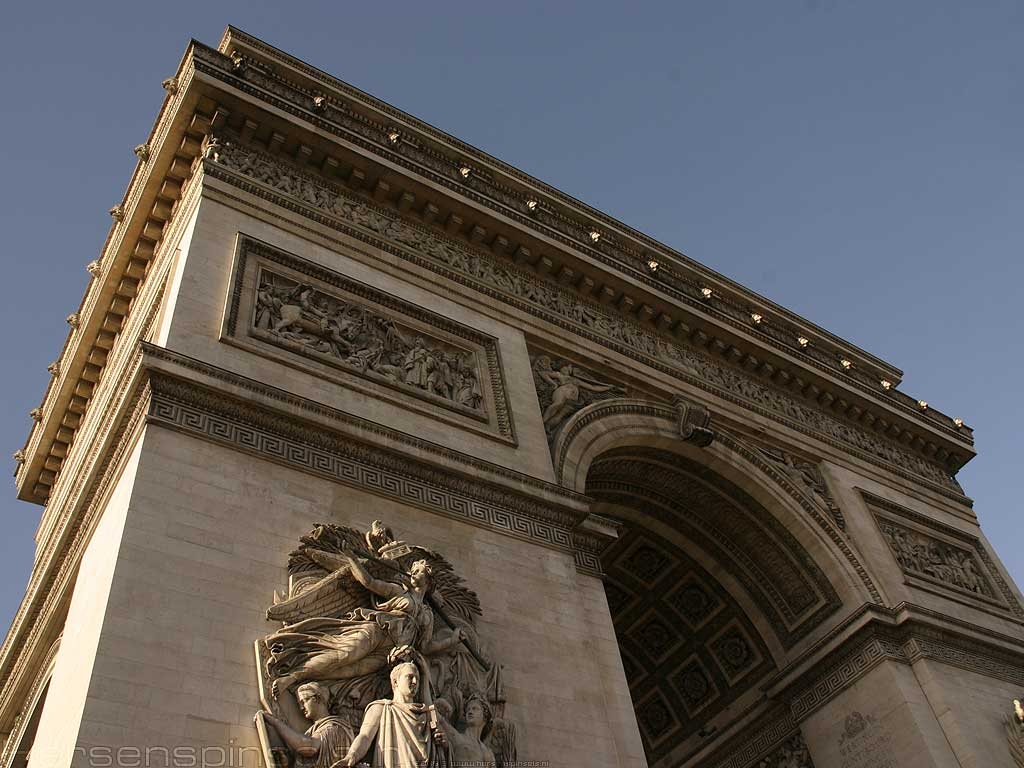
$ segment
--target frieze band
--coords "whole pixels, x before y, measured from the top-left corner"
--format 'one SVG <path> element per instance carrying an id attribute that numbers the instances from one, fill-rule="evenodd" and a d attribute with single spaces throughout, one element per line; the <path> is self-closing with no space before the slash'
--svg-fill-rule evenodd
<path id="1" fill-rule="evenodd" d="M 387 210 L 358 199 L 322 179 L 241 144 L 235 139 L 218 140 L 204 161 L 204 172 L 265 197 L 267 188 L 275 190 L 274 202 L 313 218 L 333 228 L 344 228 L 356 237 L 459 281 L 469 279 L 478 291 L 550 318 L 557 324 L 639 360 L 652 367 L 805 432 L 823 437 L 828 441 L 919 483 L 923 478 L 943 494 L 964 503 L 962 490 L 947 470 L 862 429 L 810 407 L 782 392 L 737 370 L 721 365 L 703 353 L 684 347 L 610 311 L 597 303 L 584 301 L 574 293 L 510 266 L 496 264 L 492 258 L 402 219 Z M 338 226 L 340 221 L 360 228 L 353 230 Z M 241 180 L 247 177 L 261 186 L 250 186 Z"/>
<path id="2" fill-rule="evenodd" d="M 434 417 L 439 405 L 465 427 L 473 428 L 472 422 L 493 423 L 489 429 L 515 443 L 513 423 L 496 339 L 270 245 L 239 234 L 234 275 L 221 338 L 265 355 L 270 347 L 287 351 L 281 361 L 295 366 L 294 356 L 301 356 L 338 371 L 348 385 L 360 387 L 379 397 L 392 390 L 424 403 Z M 313 372 L 324 376 L 318 367 Z"/>

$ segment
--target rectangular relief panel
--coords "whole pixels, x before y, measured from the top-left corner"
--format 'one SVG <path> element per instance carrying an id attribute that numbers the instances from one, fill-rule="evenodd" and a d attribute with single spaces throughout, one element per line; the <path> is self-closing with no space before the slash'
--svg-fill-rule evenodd
<path id="1" fill-rule="evenodd" d="M 1024 620 L 1024 611 L 996 567 L 984 545 L 978 538 L 861 490 L 861 492 L 893 556 L 905 575 L 905 584 L 1005 617 L 1009 614 L 1018 621 Z"/>
<path id="2" fill-rule="evenodd" d="M 514 445 L 515 437 L 496 338 L 460 324 L 387 293 L 240 233 L 221 340 L 343 386 Z"/>

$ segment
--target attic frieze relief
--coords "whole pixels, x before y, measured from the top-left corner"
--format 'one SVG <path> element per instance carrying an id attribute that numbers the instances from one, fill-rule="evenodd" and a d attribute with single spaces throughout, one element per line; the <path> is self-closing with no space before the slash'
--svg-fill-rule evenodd
<path id="1" fill-rule="evenodd" d="M 861 491 L 881 534 L 909 586 L 941 595 L 976 608 L 1001 615 L 1010 614 L 1018 621 L 1024 620 L 1024 609 L 1003 577 L 982 541 L 976 537 L 883 499 Z"/>
<path id="2" fill-rule="evenodd" d="M 204 172 L 401 257 L 488 295 L 548 320 L 588 340 L 594 341 L 690 384 L 825 441 L 915 481 L 924 480 L 937 491 L 960 502 L 965 501 L 958 483 L 944 467 L 900 447 L 893 441 L 797 399 L 772 383 L 756 379 L 750 372 L 718 362 L 706 353 L 683 346 L 678 340 L 657 333 L 599 303 L 581 298 L 576 292 L 510 264 L 500 263 L 489 255 L 401 218 L 397 212 L 371 204 L 322 178 L 232 139 L 215 141 L 216 151 L 207 151 Z"/>
<path id="3" fill-rule="evenodd" d="M 579 211 L 560 193 L 506 165 L 492 171 L 483 166 L 496 162 L 435 129 L 245 35 L 237 37 L 232 55 L 197 45 L 193 53 L 197 67 L 324 130 L 354 142 L 366 150 L 515 220 L 518 224 L 579 251 L 653 289 L 757 339 L 761 343 L 798 355 L 803 362 L 872 397 L 883 396 L 909 418 L 924 420 L 951 439 L 972 444 L 970 429 L 893 387 L 901 372 L 823 331 L 801 323 L 780 307 L 762 308 L 763 299 L 713 273 L 638 232 L 625 231 L 619 223 L 595 210 Z M 656 308 L 646 307 L 658 321 L 682 334 L 698 330 Z M 302 146 L 306 160 L 312 157 L 310 148 Z M 250 54 L 253 49 L 276 63 Z M 280 147 L 286 137 L 276 134 Z"/>
<path id="4" fill-rule="evenodd" d="M 222 340 L 347 386 L 416 410 L 425 408 L 432 416 L 453 420 L 458 424 L 514 443 L 514 433 L 496 339 L 294 255 L 244 235 L 239 235 L 231 297 L 222 334 Z"/>

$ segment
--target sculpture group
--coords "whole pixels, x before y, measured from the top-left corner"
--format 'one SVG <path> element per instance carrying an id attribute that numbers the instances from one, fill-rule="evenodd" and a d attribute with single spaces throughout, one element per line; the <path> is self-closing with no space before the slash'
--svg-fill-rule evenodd
<path id="1" fill-rule="evenodd" d="M 474 627 L 480 603 L 441 554 L 399 542 L 379 520 L 365 533 L 335 525 L 318 525 L 289 557 L 289 593 L 276 596 L 267 618 L 283 622 L 281 628 L 256 643 L 264 707 L 255 717 L 268 765 L 338 768 L 367 764 L 379 768 L 418 768 L 422 766 L 506 765 L 516 760 L 515 727 L 503 718 L 504 697 L 499 666 L 490 660 Z"/>
<path id="2" fill-rule="evenodd" d="M 893 553 L 901 567 L 909 572 L 922 574 L 962 589 L 989 597 L 993 596 L 992 590 L 976 564 L 973 555 L 967 551 L 916 532 L 886 522 L 880 526 Z"/>
<path id="3" fill-rule="evenodd" d="M 269 340 L 286 342 L 304 352 L 327 356 L 335 363 L 368 375 L 381 377 L 393 384 L 408 386 L 466 408 L 480 410 L 483 400 L 482 390 L 471 352 L 453 347 L 400 327 L 395 321 L 358 304 L 319 291 L 307 284 L 264 271 L 257 292 L 254 328 L 265 333 Z"/>

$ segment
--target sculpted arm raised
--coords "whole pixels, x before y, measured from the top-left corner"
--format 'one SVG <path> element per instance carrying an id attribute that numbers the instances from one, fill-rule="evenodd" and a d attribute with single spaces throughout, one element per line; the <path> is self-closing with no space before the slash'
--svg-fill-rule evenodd
<path id="1" fill-rule="evenodd" d="M 396 597 L 404 592 L 403 585 L 374 578 L 357 559 L 349 555 L 345 555 L 353 577 L 368 590 L 381 597 L 388 598 Z"/>

